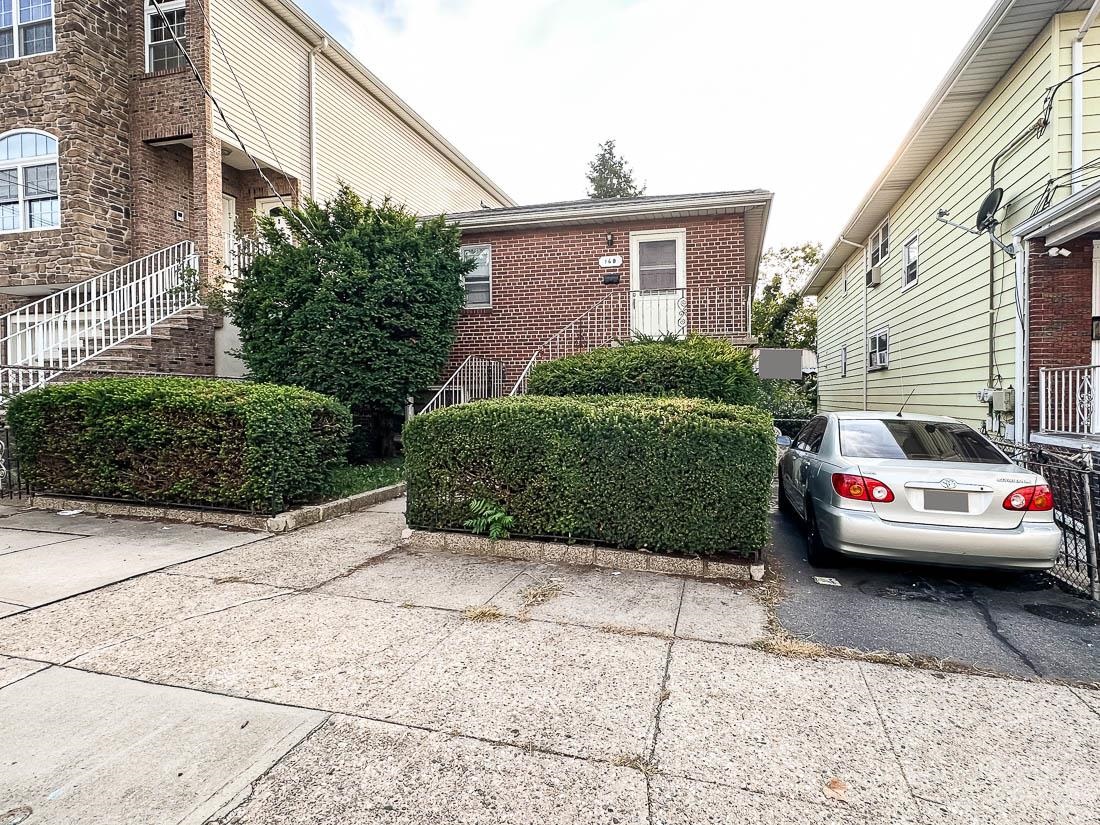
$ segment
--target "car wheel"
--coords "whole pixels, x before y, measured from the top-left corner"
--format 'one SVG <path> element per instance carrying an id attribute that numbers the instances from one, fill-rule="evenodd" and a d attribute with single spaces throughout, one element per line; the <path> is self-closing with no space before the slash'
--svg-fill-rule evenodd
<path id="1" fill-rule="evenodd" d="M 786 494 L 782 480 L 782 475 L 780 471 L 778 483 L 778 508 L 780 512 L 793 518 L 796 514 L 794 508 Z"/>
<path id="2" fill-rule="evenodd" d="M 805 532 L 807 559 L 811 566 L 818 567 L 826 567 L 835 566 L 837 561 L 837 555 L 825 545 L 821 537 L 816 515 L 811 504 L 807 501 L 806 508 Z"/>

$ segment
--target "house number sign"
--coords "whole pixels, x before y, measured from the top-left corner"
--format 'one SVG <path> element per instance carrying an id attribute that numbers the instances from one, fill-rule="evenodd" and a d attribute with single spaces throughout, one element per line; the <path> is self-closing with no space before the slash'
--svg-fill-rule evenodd
<path id="1" fill-rule="evenodd" d="M 602 268 L 613 268 L 621 266 L 623 262 L 623 259 L 621 255 L 609 255 L 603 256 L 599 259 L 599 266 Z"/>

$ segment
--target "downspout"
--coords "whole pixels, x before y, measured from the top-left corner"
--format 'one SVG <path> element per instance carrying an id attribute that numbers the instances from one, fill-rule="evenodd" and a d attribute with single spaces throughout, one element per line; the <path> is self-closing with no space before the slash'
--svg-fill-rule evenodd
<path id="1" fill-rule="evenodd" d="M 862 310 L 863 320 L 863 335 L 861 347 L 863 367 L 863 410 L 868 410 L 869 380 L 868 323 L 868 289 L 862 277 L 860 281 L 863 295 L 863 306 Z M 841 236 L 838 241 L 863 250 L 863 245 L 851 241 Z M 864 259 L 864 267 L 868 263 Z"/>
<path id="2" fill-rule="evenodd" d="M 1015 363 L 1016 387 L 1014 413 L 1014 442 L 1021 444 L 1026 443 L 1029 425 L 1028 418 L 1028 404 L 1030 385 L 1030 373 L 1028 369 L 1028 316 L 1029 310 L 1028 299 L 1027 268 L 1028 246 L 1026 240 L 1016 236 L 1012 241 L 1016 250 L 1015 263 L 1015 297 L 1017 310 L 1015 314 Z"/>
<path id="3" fill-rule="evenodd" d="M 1100 13 L 1100 0 L 1094 1 L 1077 33 L 1071 46 L 1071 159 L 1071 192 L 1077 192 L 1082 186 L 1077 170 L 1083 165 L 1083 79 L 1083 42 L 1089 30 Z"/>
<path id="4" fill-rule="evenodd" d="M 317 157 L 316 134 L 317 130 L 316 111 L 316 56 L 328 49 L 329 43 L 328 38 L 323 38 L 308 52 L 308 136 L 310 189 L 310 199 L 317 201 Z"/>

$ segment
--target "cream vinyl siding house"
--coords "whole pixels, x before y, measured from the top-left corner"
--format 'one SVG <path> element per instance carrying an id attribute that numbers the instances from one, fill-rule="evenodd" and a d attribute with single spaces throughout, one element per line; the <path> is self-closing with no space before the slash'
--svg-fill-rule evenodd
<path id="1" fill-rule="evenodd" d="M 475 209 L 481 206 L 509 206 L 515 203 L 361 64 L 288 0 L 210 0 L 210 19 L 218 39 L 211 43 L 211 88 L 250 152 L 280 172 L 269 175 L 276 183 L 284 172 L 297 180 L 300 194 L 322 200 L 332 195 L 342 180 L 362 196 L 378 199 L 388 196 L 421 215 Z M 237 141 L 215 112 L 214 133 L 228 146 L 237 146 Z"/>
<path id="2" fill-rule="evenodd" d="M 889 166 L 816 271 L 805 292 L 818 296 L 819 397 L 821 410 L 898 409 L 912 392 L 907 409 L 956 417 L 978 426 L 986 421 L 989 410 L 975 395 L 982 388 L 1020 387 L 1020 331 L 1023 319 L 1017 300 L 1017 259 L 992 245 L 987 236 L 970 234 L 937 219 L 938 210 L 947 209 L 951 220 L 973 228 L 979 207 L 991 188 L 991 169 L 995 158 L 1042 118 L 1048 89 L 1071 74 L 1071 44 L 1085 19 L 1085 10 L 1050 15 L 1048 10 L 1067 4 L 1006 2 L 995 5 L 983 37 L 959 62 Z M 1049 179 L 1074 168 L 1071 149 L 1071 85 L 1059 88 L 1047 128 L 1033 131 L 997 163 L 996 185 L 1005 191 L 997 235 L 1006 243 L 1013 242 L 1013 228 L 1032 215 Z M 1011 34 L 1010 14 L 1042 16 L 1043 21 L 1029 23 L 1037 32 L 1008 69 L 999 69 L 980 97 L 962 87 L 981 88 L 984 81 L 976 64 Z M 1076 166 L 1100 156 L 1100 70 L 1084 76 L 1084 140 Z M 889 225 L 889 251 L 880 263 L 881 284 L 869 288 L 864 281 L 870 265 L 869 241 L 884 221 Z M 888 364 L 884 369 L 868 363 L 868 334 L 888 329 Z M 1100 29 L 1093 27 L 1084 39 L 1084 66 L 1100 63 Z M 1052 194 L 1055 203 L 1071 192 L 1066 179 Z M 847 350 L 847 375 L 841 376 L 841 351 Z M 939 140 L 943 140 L 938 151 L 926 148 Z"/>

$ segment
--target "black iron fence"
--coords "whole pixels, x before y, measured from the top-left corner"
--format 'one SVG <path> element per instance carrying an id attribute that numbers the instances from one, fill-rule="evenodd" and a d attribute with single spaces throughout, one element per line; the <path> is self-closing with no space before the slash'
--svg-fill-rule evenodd
<path id="1" fill-rule="evenodd" d="M 1079 453 L 1036 445 L 1020 445 L 998 440 L 997 445 L 1018 464 L 1043 476 L 1051 487 L 1055 504 L 1054 518 L 1062 530 L 1063 538 L 1060 556 L 1050 574 L 1072 588 L 1095 600 L 1100 600 L 1100 565 L 1098 559 L 1097 517 L 1100 512 L 1100 471 L 1091 452 Z"/>
<path id="2" fill-rule="evenodd" d="M 10 430 L 7 426 L 0 426 L 0 499 L 20 499 L 29 494 L 29 490 L 20 476 L 18 458 L 14 450 Z"/>

